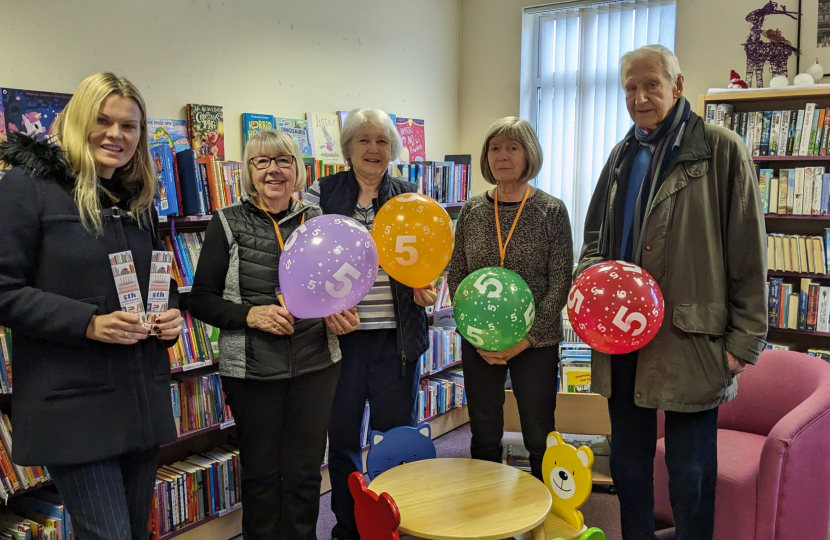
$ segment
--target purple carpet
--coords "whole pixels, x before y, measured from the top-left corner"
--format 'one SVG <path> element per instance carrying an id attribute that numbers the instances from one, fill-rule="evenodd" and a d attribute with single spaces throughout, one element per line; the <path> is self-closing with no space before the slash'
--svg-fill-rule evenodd
<path id="1" fill-rule="evenodd" d="M 616 496 L 602 491 L 595 491 L 581 509 L 587 525 L 601 528 L 605 533 L 608 540 L 621 540 L 619 521 L 619 507 Z M 463 458 L 470 458 L 470 453 L 469 449 L 471 436 L 469 424 L 468 423 L 434 440 L 438 457 L 448 458 L 452 457 Z M 330 507 L 330 492 L 321 497 L 317 531 L 318 540 L 327 540 L 331 538 L 330 533 L 335 523 L 335 520 Z"/>

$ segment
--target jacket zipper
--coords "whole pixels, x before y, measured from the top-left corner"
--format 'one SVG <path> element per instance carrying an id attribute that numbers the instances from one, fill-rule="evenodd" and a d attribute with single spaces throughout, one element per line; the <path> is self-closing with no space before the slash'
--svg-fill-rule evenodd
<path id="1" fill-rule="evenodd" d="M 400 338 L 401 366 L 400 378 L 406 377 L 407 359 L 404 343 L 404 328 L 400 316 L 400 304 L 398 294 L 396 281 L 390 277 L 390 283 L 393 289 L 393 299 L 394 303 L 397 327 L 400 334 Z"/>
<path id="2" fill-rule="evenodd" d="M 287 349 L 289 365 L 289 376 L 292 378 L 296 377 L 297 373 L 295 358 L 293 347 L 293 342 L 294 338 L 293 335 L 288 336 L 287 345 Z"/>

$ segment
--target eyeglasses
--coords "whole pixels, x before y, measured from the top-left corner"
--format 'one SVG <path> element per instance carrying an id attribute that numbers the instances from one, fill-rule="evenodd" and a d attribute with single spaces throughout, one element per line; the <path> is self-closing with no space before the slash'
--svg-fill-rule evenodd
<path id="1" fill-rule="evenodd" d="M 285 155 L 276 157 L 260 156 L 254 157 L 249 160 L 252 165 L 258 170 L 264 170 L 269 168 L 271 161 L 274 161 L 279 168 L 290 168 L 293 166 L 295 159 L 293 155 Z"/>

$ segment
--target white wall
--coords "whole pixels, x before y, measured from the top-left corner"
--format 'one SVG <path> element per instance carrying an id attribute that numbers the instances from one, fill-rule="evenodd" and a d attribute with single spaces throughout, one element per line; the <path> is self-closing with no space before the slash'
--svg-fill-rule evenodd
<path id="1" fill-rule="evenodd" d="M 241 113 L 251 112 L 303 118 L 306 111 L 331 112 L 359 107 L 378 107 L 405 117 L 425 118 L 427 159 L 443 159 L 444 154 L 459 152 L 458 99 L 460 0 L 109 0 L 40 0 L 36 2 L 0 0 L 3 60 L 0 64 L 0 86 L 72 93 L 84 76 L 107 69 L 129 77 L 141 90 L 151 117 L 184 118 L 185 103 L 224 105 L 226 159 L 241 160 Z"/>
<path id="2" fill-rule="evenodd" d="M 462 11 L 460 103 L 460 140 L 461 152 L 474 154 L 474 163 L 478 163 L 479 151 L 488 127 L 494 120 L 506 116 L 519 114 L 522 11 L 524 7 L 538 5 L 545 2 L 529 0 L 462 0 Z M 699 95 L 711 87 L 726 87 L 731 68 L 745 76 L 746 57 L 740 44 L 744 42 L 750 27 L 745 18 L 750 11 L 762 7 L 765 0 L 677 0 L 677 30 L 675 51 L 679 58 L 686 82 L 685 94 L 696 111 Z M 797 27 L 795 22 L 785 17 L 770 17 L 764 27 L 780 28 L 784 36 L 795 43 Z M 477 169 L 474 173 L 473 192 L 483 191 L 487 186 Z M 795 60 L 790 61 L 790 81 L 795 74 Z M 798 2 L 787 2 L 793 10 Z M 816 15 L 805 13 L 805 20 Z"/>

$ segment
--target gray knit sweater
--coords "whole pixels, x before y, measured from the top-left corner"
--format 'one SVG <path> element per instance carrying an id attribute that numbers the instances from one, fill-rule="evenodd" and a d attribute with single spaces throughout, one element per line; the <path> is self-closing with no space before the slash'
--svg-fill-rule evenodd
<path id="1" fill-rule="evenodd" d="M 532 347 L 556 346 L 563 338 L 561 315 L 570 288 L 573 263 L 572 234 L 567 210 L 563 202 L 537 189 L 528 199 L 506 251 L 504 267 L 516 272 L 527 282 L 533 294 L 536 306 L 535 321 L 527 337 Z M 450 263 L 448 283 L 453 296 L 462 279 L 474 271 L 489 266 L 499 266 L 500 259 L 495 222 L 494 202 L 486 192 L 470 198 L 464 205 L 456 227 L 455 248 Z M 505 241 L 521 203 L 499 202 L 499 214 L 502 237 Z"/>

